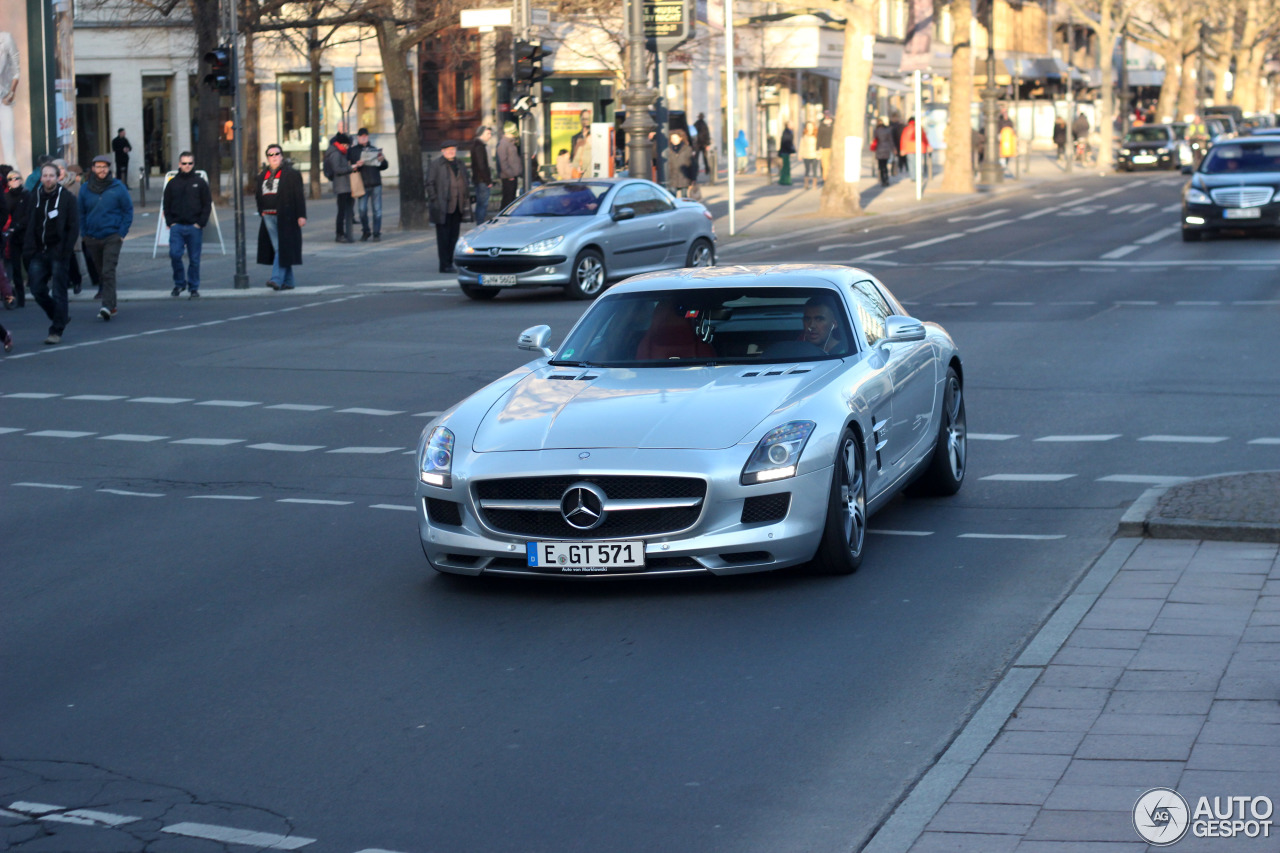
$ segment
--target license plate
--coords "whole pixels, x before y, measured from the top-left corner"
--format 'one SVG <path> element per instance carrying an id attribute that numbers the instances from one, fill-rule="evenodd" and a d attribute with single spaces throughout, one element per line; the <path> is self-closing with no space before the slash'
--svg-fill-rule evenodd
<path id="1" fill-rule="evenodd" d="M 640 569 L 644 567 L 644 543 L 639 541 L 596 543 L 586 542 L 527 542 L 527 563 L 529 567 L 549 572 L 578 573 L 607 573 L 611 571 Z"/>
<path id="2" fill-rule="evenodd" d="M 512 274 L 483 274 L 479 276 L 481 285 L 490 286 L 512 286 L 517 284 L 517 276 Z"/>
<path id="3" fill-rule="evenodd" d="M 1260 218 L 1262 211 L 1258 208 L 1230 208 L 1224 210 L 1224 218 L 1229 219 L 1253 219 Z"/>
<path id="4" fill-rule="evenodd" d="M 1157 157 L 1150 155 L 1135 155 L 1131 160 L 1136 164 L 1148 164 L 1157 162 Z"/>

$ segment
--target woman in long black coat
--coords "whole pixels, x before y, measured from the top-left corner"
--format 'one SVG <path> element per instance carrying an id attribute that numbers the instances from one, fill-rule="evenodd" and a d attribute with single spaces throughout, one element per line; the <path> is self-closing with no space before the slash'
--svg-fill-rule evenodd
<path id="1" fill-rule="evenodd" d="M 257 264 L 272 266 L 272 276 L 267 285 L 273 289 L 291 289 L 293 285 L 293 266 L 302 264 L 302 227 L 306 222 L 306 199 L 301 175 L 284 161 L 280 148 L 275 145 L 268 147 L 268 166 L 259 179 L 254 191 L 261 220 L 258 236 Z M 274 247 L 268 223 L 269 212 L 274 206 L 274 222 L 279 252 Z"/>

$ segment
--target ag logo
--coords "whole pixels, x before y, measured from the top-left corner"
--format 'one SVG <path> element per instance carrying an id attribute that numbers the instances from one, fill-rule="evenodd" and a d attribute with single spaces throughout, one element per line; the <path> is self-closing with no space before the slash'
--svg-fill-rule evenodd
<path id="1" fill-rule="evenodd" d="M 1171 788 L 1153 788 L 1142 794 L 1135 804 L 1133 812 L 1134 828 L 1143 840 L 1155 846 L 1166 846 L 1174 844 L 1184 836 L 1189 826 L 1189 808 L 1184 798 Z"/>

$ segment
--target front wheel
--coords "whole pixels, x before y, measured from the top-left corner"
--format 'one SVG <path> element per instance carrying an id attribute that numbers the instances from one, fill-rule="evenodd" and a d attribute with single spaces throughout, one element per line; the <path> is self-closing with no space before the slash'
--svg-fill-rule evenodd
<path id="1" fill-rule="evenodd" d="M 700 238 L 695 240 L 688 251 L 684 266 L 687 268 L 713 266 L 715 265 L 715 258 L 714 247 L 706 239 Z"/>
<path id="2" fill-rule="evenodd" d="M 606 283 L 606 273 L 602 255 L 594 249 L 584 249 L 578 254 L 573 263 L 570 281 L 565 290 L 571 298 L 583 300 L 593 299 L 603 291 Z"/>
<path id="3" fill-rule="evenodd" d="M 867 525 L 867 512 L 864 456 L 861 444 L 852 430 L 846 430 L 841 439 L 833 471 L 825 525 L 820 545 L 809 567 L 814 573 L 828 575 L 845 575 L 855 573 L 862 561 Z"/>
<path id="4" fill-rule="evenodd" d="M 948 367 L 940 422 L 936 444 L 928 467 L 913 486 L 913 494 L 948 496 L 956 494 L 962 485 L 967 465 L 967 429 L 963 391 L 956 370 Z"/>
<path id="5" fill-rule="evenodd" d="M 492 287 L 485 287 L 464 282 L 460 282 L 460 288 L 467 297 L 473 300 L 482 301 L 492 300 L 500 292 L 500 288 Z"/>

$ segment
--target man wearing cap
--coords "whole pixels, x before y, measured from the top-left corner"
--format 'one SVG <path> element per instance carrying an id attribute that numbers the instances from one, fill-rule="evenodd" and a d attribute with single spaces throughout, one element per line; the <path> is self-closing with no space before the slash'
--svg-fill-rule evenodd
<path id="1" fill-rule="evenodd" d="M 133 211 L 130 194 L 122 182 L 111 176 L 112 156 L 104 154 L 95 157 L 92 164 L 92 173 L 80 189 L 78 203 L 81 234 L 84 248 L 92 264 L 98 270 L 102 304 L 97 316 L 108 322 L 117 312 L 116 272 L 123 242 L 131 226 Z"/>
<path id="2" fill-rule="evenodd" d="M 501 208 L 506 208 L 516 197 L 517 179 L 524 173 L 516 140 L 518 129 L 514 122 L 508 122 L 504 125 L 503 134 L 498 143 L 496 154 L 499 176 L 502 186 Z"/>
<path id="3" fill-rule="evenodd" d="M 462 219 L 470 212 L 469 190 L 470 182 L 467 168 L 456 159 L 457 143 L 451 139 L 441 143 L 441 156 L 432 161 L 428 169 L 426 184 L 430 220 L 436 227 L 440 273 L 454 273 L 453 252 L 459 236 Z"/>
<path id="4" fill-rule="evenodd" d="M 381 149 L 370 144 L 368 128 L 361 127 L 357 133 L 356 144 L 351 147 L 348 153 L 351 163 L 358 169 L 364 185 L 365 193 L 358 199 L 358 209 L 362 232 L 361 241 L 380 241 L 382 217 L 382 186 L 380 173 L 388 168 L 389 164 Z M 372 231 L 370 227 L 370 207 L 372 207 Z"/>

